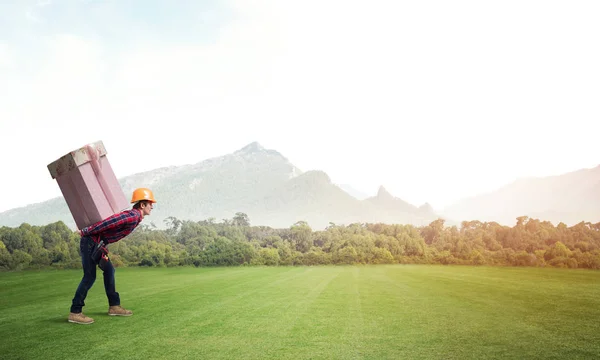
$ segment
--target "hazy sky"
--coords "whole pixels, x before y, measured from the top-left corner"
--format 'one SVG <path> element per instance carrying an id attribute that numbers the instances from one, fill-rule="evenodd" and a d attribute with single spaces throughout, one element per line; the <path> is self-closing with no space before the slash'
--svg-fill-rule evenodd
<path id="1" fill-rule="evenodd" d="M 62 195 L 46 164 L 87 143 L 102 140 L 107 148 L 109 161 L 118 177 L 165 166 L 187 164 L 230 153 L 253 141 L 280 152 L 303 171 L 315 169 L 327 172 L 335 183 L 346 183 L 372 196 L 382 184 L 393 194 L 419 206 L 427 200 L 438 210 L 460 198 L 495 189 L 520 177 L 554 175 L 600 164 L 600 21 L 599 1 L 357 1 L 307 0 L 121 1 L 52 1 L 0 0 L 0 212 Z"/>

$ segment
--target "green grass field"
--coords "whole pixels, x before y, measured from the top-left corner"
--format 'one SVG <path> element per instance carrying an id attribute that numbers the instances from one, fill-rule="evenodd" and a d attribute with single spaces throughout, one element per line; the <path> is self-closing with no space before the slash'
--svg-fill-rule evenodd
<path id="1" fill-rule="evenodd" d="M 0 273 L 0 359 L 346 359 L 600 359 L 600 272 L 584 270 L 407 265 L 379 265 L 350 267 L 160 268 L 119 268 L 116 273 L 117 285 L 124 307 L 132 309 L 135 315 L 127 318 L 106 316 L 107 304 L 100 270 L 95 284 L 88 295 L 84 312 L 96 320 L 91 326 L 67 323 L 70 302 L 81 276 L 80 271 L 64 270 Z"/>

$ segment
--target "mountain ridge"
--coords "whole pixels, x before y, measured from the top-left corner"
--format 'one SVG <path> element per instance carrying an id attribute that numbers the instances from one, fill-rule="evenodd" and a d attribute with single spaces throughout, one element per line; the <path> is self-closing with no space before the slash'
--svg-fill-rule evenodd
<path id="1" fill-rule="evenodd" d="M 600 222 L 600 165 L 594 167 L 579 169 L 562 174 L 537 177 L 531 177 L 519 178 L 505 185 L 494 190 L 464 198 L 441 210 L 440 214 L 457 219 L 476 219 L 482 221 L 495 221 L 506 224 L 513 225 L 517 216 L 527 216 L 549 221 L 555 224 L 562 223 L 573 225 L 582 221 Z"/>
<path id="2" fill-rule="evenodd" d="M 210 218 L 232 218 L 236 212 L 245 212 L 254 224 L 275 227 L 288 227 L 298 221 L 306 221 L 315 228 L 326 227 L 329 223 L 378 222 L 426 225 L 440 217 L 449 225 L 471 220 L 492 221 L 512 226 L 518 216 L 528 216 L 557 223 L 573 224 L 582 221 L 600 221 L 600 165 L 592 168 L 575 170 L 564 174 L 536 177 L 519 178 L 495 190 L 466 197 L 436 212 L 429 203 L 416 206 L 393 195 L 381 184 L 375 196 L 359 195 L 347 191 L 352 186 L 335 184 L 326 172 L 319 170 L 302 171 L 278 151 L 265 148 L 255 141 L 225 155 L 208 158 L 192 164 L 162 167 L 125 176 L 118 179 L 127 197 L 136 187 L 150 187 L 160 199 L 150 221 L 160 228 L 165 218 L 172 216 L 184 220 L 200 221 Z M 63 196 L 0 212 L 0 226 L 18 226 L 24 222 L 33 225 L 43 225 L 60 220 L 74 228 L 74 223 Z"/>
<path id="3" fill-rule="evenodd" d="M 302 171 L 276 150 L 267 149 L 257 142 L 253 142 L 228 154 L 205 159 L 195 163 L 178 166 L 167 166 L 122 177 L 118 180 L 125 194 L 129 194 L 137 187 L 150 187 L 159 200 L 150 220 L 156 226 L 160 228 L 167 217 L 174 217 L 184 220 L 200 221 L 210 218 L 232 218 L 236 212 L 245 212 L 254 224 L 276 227 L 288 227 L 299 221 L 306 221 L 315 228 L 324 228 L 331 222 L 344 223 L 373 221 L 403 223 L 412 223 L 423 226 L 439 217 L 432 211 L 419 211 L 415 206 L 408 211 L 395 209 L 393 205 L 405 203 L 389 194 L 391 203 L 384 209 L 368 200 L 358 200 L 334 183 L 326 172 L 319 170 Z M 35 204 L 13 209 L 0 213 L 0 226 L 18 226 L 24 222 L 34 225 L 41 225 L 60 220 L 74 228 L 74 223 L 64 199 L 60 196 Z"/>

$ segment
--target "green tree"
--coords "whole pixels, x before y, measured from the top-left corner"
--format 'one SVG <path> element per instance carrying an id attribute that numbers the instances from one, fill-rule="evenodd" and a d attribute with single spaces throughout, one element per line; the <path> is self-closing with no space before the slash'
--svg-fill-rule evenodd
<path id="1" fill-rule="evenodd" d="M 279 265 L 280 259 L 279 253 L 277 249 L 273 248 L 260 248 L 257 252 L 255 257 L 250 261 L 254 265 L 260 265 L 275 266 Z"/>
<path id="2" fill-rule="evenodd" d="M 179 230 L 183 223 L 184 222 L 180 220 L 175 217 L 171 216 L 164 219 L 165 226 L 166 225 L 167 226 L 167 230 L 166 230 L 168 235 L 173 235 L 177 234 L 178 230 Z"/>
<path id="3" fill-rule="evenodd" d="M 341 264 L 346 264 L 351 265 L 356 263 L 358 259 L 357 252 L 353 246 L 348 246 L 338 250 L 333 254 L 332 259 L 334 263 Z"/>
<path id="4" fill-rule="evenodd" d="M 571 253 L 571 249 L 570 251 L 562 242 L 558 241 L 551 248 L 547 250 L 545 255 L 544 257 L 546 261 L 551 261 L 552 259 L 559 258 L 566 258 L 570 257 Z"/>
<path id="5" fill-rule="evenodd" d="M 21 270 L 27 268 L 29 264 L 30 264 L 32 260 L 32 256 L 25 252 L 21 250 L 17 249 L 12 253 L 11 262 L 8 267 L 13 270 Z"/>
<path id="6" fill-rule="evenodd" d="M 395 262 L 394 258 L 389 250 L 384 248 L 375 247 L 372 250 L 373 255 L 371 261 L 372 264 L 391 264 Z"/>
<path id="7" fill-rule="evenodd" d="M 7 270 L 11 268 L 12 260 L 12 256 L 2 241 L 0 241 L 0 269 L 2 269 Z"/>
<path id="8" fill-rule="evenodd" d="M 421 230 L 421 234 L 426 244 L 430 245 L 439 239 L 442 234 L 444 227 L 445 219 L 437 219 Z"/>
<path id="9" fill-rule="evenodd" d="M 308 251 L 312 246 L 312 230 L 306 221 L 297 221 L 291 228 L 291 237 L 297 251 L 304 253 Z"/>
<path id="10" fill-rule="evenodd" d="M 233 218 L 231 223 L 235 226 L 248 227 L 250 226 L 250 222 L 249 218 L 247 214 L 241 212 L 237 212 Z"/>
<path id="11" fill-rule="evenodd" d="M 331 258 L 331 254 L 324 252 L 321 248 L 317 247 L 313 247 L 303 256 L 302 263 L 304 265 L 325 265 L 330 264 L 332 260 Z"/>

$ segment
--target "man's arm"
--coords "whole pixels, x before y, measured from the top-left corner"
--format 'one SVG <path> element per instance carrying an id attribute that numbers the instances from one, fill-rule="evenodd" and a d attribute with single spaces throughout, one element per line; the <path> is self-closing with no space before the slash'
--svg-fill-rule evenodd
<path id="1" fill-rule="evenodd" d="M 113 215 L 81 230 L 82 235 L 86 236 L 91 235 L 96 235 L 103 232 L 107 230 L 114 229 L 126 224 L 133 222 L 136 220 L 135 214 L 131 214 L 127 212 L 122 212 Z"/>

